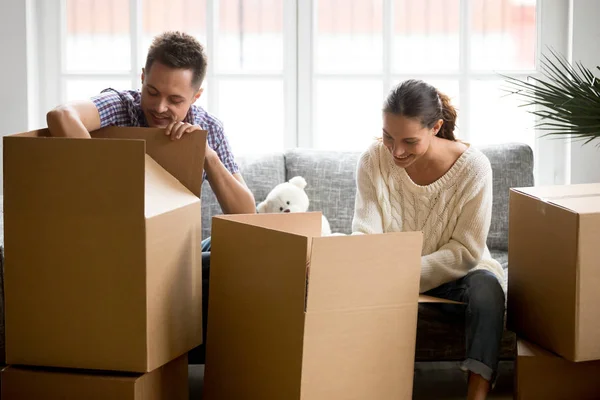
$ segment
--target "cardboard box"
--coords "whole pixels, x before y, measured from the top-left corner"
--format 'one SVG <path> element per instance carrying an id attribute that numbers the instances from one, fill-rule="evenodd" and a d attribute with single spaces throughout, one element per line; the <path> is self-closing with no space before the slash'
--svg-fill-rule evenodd
<path id="1" fill-rule="evenodd" d="M 159 129 L 137 128 L 107 128 L 94 133 L 94 139 L 50 138 L 45 130 L 4 137 L 5 294 L 6 298 L 6 336 L 7 364 L 141 372 L 151 371 L 185 353 L 202 342 L 201 224 L 200 188 L 202 179 L 206 132 L 195 132 L 173 142 Z"/>
<path id="2" fill-rule="evenodd" d="M 182 356 L 155 370 L 145 374 L 123 373 L 112 373 L 92 371 L 61 369 L 48 369 L 33 367 L 6 367 L 2 370 L 1 377 L 2 383 L 1 396 L 2 400 L 29 400 L 33 399 L 58 400 L 182 400 L 189 400 L 188 369 L 187 356 Z"/>
<path id="3" fill-rule="evenodd" d="M 600 398 L 600 361 L 574 363 L 564 359 L 533 344 L 519 339 L 517 345 L 517 355 L 515 377 L 516 399 L 521 400 L 541 399 L 548 400 L 596 400 Z"/>
<path id="4" fill-rule="evenodd" d="M 513 189 L 510 193 L 508 289 L 507 315 L 509 328 L 520 336 L 562 356 L 571 361 L 600 360 L 600 184 L 577 185 Z"/>
<path id="5" fill-rule="evenodd" d="M 213 217 L 206 372 L 204 384 L 204 399 L 290 399 L 411 399 L 412 394 L 422 241 L 422 232 L 348 236 L 320 237 L 321 213 L 290 213 L 225 216 Z"/>

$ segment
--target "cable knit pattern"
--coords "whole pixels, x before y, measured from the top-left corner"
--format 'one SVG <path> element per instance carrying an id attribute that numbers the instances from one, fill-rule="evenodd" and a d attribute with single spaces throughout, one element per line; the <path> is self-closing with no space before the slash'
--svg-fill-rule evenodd
<path id="1" fill-rule="evenodd" d="M 354 234 L 369 234 L 406 231 L 423 231 L 422 265 L 420 289 L 421 293 L 462 277 L 472 270 L 485 269 L 494 273 L 505 290 L 504 272 L 500 264 L 491 257 L 486 241 L 491 222 L 492 202 L 492 170 L 488 159 L 477 149 L 470 147 L 463 153 L 446 174 L 430 185 L 421 186 L 414 183 L 404 169 L 395 165 L 392 156 L 382 143 L 376 141 L 360 158 L 357 169 L 357 190 L 352 228 Z"/>

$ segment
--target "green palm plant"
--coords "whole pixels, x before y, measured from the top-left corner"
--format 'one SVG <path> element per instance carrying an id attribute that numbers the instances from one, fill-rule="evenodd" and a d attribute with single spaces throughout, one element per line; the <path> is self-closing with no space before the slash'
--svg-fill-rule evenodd
<path id="1" fill-rule="evenodd" d="M 550 49 L 551 57 L 543 55 L 541 60 L 542 78 L 530 77 L 526 80 L 504 76 L 508 85 L 506 89 L 510 94 L 520 96 L 524 101 L 523 106 L 531 108 L 527 111 L 539 117 L 535 127 L 546 132 L 544 136 L 550 135 L 575 140 L 582 140 L 586 144 L 598 138 L 597 144 L 600 148 L 600 79 L 580 63 L 570 64 L 565 57 Z"/>

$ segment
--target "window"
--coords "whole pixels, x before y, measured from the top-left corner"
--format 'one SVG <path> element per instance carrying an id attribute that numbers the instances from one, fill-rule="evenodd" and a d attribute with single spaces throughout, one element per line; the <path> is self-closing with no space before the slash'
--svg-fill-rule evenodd
<path id="1" fill-rule="evenodd" d="M 381 108 L 385 97 L 393 85 L 407 78 L 421 78 L 431 83 L 450 96 L 459 109 L 458 137 L 475 144 L 483 144 L 516 141 L 536 146 L 532 117 L 518 106 L 518 100 L 502 91 L 503 81 L 499 73 L 523 77 L 535 74 L 540 43 L 539 20 L 541 0 L 177 0 L 38 0 L 37 6 L 60 16 L 59 23 L 46 23 L 42 42 L 47 48 L 43 61 L 50 66 L 43 75 L 47 82 L 40 109 L 45 110 L 61 102 L 89 97 L 108 87 L 123 89 L 140 87 L 140 74 L 148 47 L 155 35 L 166 30 L 183 30 L 194 35 L 206 46 L 210 63 L 204 91 L 198 103 L 221 119 L 236 153 L 278 150 L 297 146 L 342 150 L 362 150 L 381 130 Z"/>

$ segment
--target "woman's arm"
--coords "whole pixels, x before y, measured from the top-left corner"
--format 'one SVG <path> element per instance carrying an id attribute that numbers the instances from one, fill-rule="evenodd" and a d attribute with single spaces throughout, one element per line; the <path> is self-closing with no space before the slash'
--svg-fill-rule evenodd
<path id="1" fill-rule="evenodd" d="M 374 183 L 372 178 L 374 174 L 372 159 L 368 151 L 360 157 L 357 168 L 357 189 L 355 201 L 355 207 L 352 225 L 352 230 L 353 234 L 361 233 L 366 234 L 370 234 L 383 233 L 383 224 L 382 211 L 378 201 Z"/>

